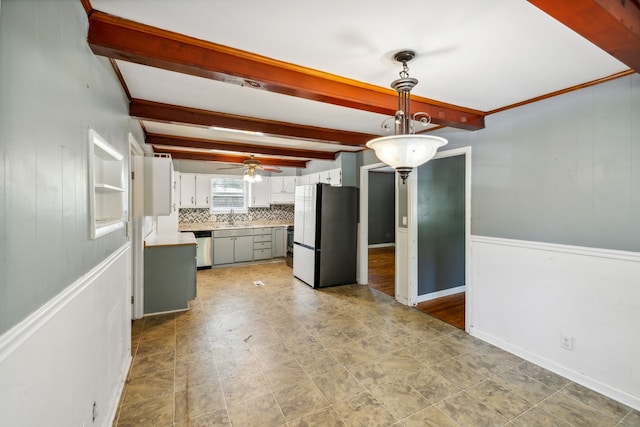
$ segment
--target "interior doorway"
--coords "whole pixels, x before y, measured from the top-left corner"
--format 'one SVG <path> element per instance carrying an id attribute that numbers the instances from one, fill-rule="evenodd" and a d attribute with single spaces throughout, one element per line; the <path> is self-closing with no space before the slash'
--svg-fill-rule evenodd
<path id="1" fill-rule="evenodd" d="M 369 267 L 368 272 L 368 283 L 369 287 L 376 289 L 390 296 L 395 298 L 395 245 L 391 246 L 371 247 L 368 250 Z"/>
<path id="2" fill-rule="evenodd" d="M 395 271 L 396 267 L 395 256 L 396 202 L 395 185 L 396 187 L 395 170 L 382 163 L 362 167 L 360 178 L 360 209 L 359 258 L 359 283 L 368 285 L 394 298 L 396 297 L 395 288 Z"/>
<path id="3" fill-rule="evenodd" d="M 468 322 L 468 304 L 470 293 L 470 256 L 471 147 L 465 147 L 456 149 L 442 151 L 430 162 L 421 166 L 417 172 L 415 202 L 416 220 L 416 254 L 419 261 L 416 266 L 416 283 L 414 298 L 416 308 L 457 327 L 466 330 Z"/>

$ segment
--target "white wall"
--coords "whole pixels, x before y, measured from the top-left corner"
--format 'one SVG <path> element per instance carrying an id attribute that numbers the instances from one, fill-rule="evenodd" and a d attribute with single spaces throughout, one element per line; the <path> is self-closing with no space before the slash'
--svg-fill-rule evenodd
<path id="1" fill-rule="evenodd" d="M 596 249 L 563 245 L 474 236 L 471 241 L 473 256 L 471 282 L 470 333 L 635 408 L 640 410 L 640 370 L 637 365 L 640 352 L 640 337 L 636 327 L 640 324 L 640 253 Z M 563 337 L 573 338 L 573 350 L 567 350 L 561 346 Z"/>

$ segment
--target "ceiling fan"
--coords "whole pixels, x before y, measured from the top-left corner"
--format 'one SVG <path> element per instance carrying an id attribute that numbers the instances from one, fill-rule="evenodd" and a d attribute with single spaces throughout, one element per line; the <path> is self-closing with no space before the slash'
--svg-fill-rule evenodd
<path id="1" fill-rule="evenodd" d="M 281 169 L 275 166 L 265 166 L 261 165 L 260 161 L 256 159 L 251 154 L 250 158 L 244 161 L 243 164 L 237 164 L 234 166 L 219 168 L 216 169 L 218 170 L 241 169 L 245 169 L 245 175 L 250 177 L 257 176 L 257 171 L 262 170 L 268 172 L 276 173 L 280 173 L 283 171 Z"/>

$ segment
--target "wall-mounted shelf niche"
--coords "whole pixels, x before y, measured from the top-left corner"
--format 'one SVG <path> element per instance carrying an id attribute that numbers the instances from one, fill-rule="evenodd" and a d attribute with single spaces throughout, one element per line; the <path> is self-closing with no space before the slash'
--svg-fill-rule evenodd
<path id="1" fill-rule="evenodd" d="M 89 179 L 90 183 L 89 192 L 91 238 L 95 239 L 124 227 L 125 223 L 125 200 L 126 194 L 124 181 L 125 167 L 124 156 L 120 153 L 94 130 L 89 128 Z"/>

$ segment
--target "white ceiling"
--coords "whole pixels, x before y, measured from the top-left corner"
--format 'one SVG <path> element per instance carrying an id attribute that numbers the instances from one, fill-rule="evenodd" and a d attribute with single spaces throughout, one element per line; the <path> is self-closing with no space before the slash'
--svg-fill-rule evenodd
<path id="1" fill-rule="evenodd" d="M 253 53 L 386 88 L 397 77 L 401 67 L 391 59 L 394 52 L 405 49 L 415 50 L 419 56 L 409 64 L 410 75 L 421 81 L 411 94 L 462 107 L 487 112 L 627 70 L 627 66 L 524 0 L 407 0 L 400 2 L 373 0 L 179 0 L 90 0 L 94 9 L 124 18 Z M 154 68 L 123 61 L 116 62 L 133 98 L 264 119 L 373 134 L 383 134 L 379 126 L 386 116 Z M 282 138 L 223 132 L 183 125 L 145 122 L 146 130 L 152 133 L 320 150 L 358 150 L 362 148 Z"/>

